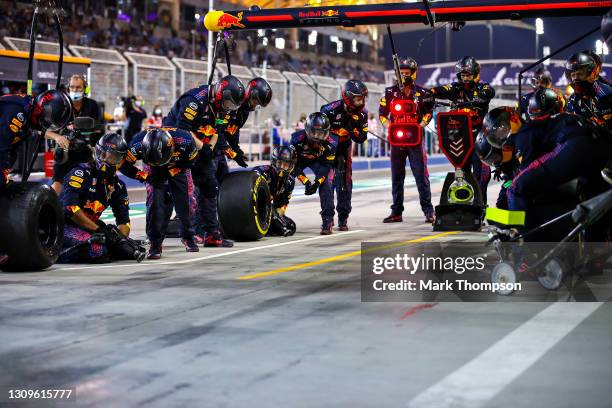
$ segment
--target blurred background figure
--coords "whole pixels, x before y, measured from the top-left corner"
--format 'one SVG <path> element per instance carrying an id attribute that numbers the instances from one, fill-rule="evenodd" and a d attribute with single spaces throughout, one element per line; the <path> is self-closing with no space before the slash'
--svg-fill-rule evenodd
<path id="1" fill-rule="evenodd" d="M 153 110 L 152 116 L 148 119 L 147 123 L 148 127 L 151 127 L 160 128 L 162 125 L 163 116 L 161 107 L 158 105 L 156 105 Z"/>
<path id="2" fill-rule="evenodd" d="M 373 134 L 379 135 L 379 122 L 375 117 L 373 113 L 369 113 L 368 118 L 368 132 L 367 141 L 368 157 L 379 157 L 379 148 L 380 142 L 378 138 Z"/>

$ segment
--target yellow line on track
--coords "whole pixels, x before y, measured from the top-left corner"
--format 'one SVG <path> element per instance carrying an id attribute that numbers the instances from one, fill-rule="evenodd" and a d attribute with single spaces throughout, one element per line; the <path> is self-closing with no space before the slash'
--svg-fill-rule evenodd
<path id="1" fill-rule="evenodd" d="M 361 250 L 354 251 L 334 256 L 313 261 L 276 269 L 268 271 L 245 275 L 237 278 L 239 280 L 251 280 L 271 276 L 293 271 L 338 261 L 357 256 L 361 254 Z M 458 234 L 460 232 L 452 231 L 409 240 L 391 244 L 375 247 L 368 250 L 368 252 L 382 250 L 400 246 L 411 243 L 415 243 L 433 240 L 439 238 L 450 235 Z"/>

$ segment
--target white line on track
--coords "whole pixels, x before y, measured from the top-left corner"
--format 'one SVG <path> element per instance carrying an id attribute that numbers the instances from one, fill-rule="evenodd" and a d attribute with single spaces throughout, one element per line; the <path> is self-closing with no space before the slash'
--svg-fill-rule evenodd
<path id="1" fill-rule="evenodd" d="M 84 266 L 53 269 L 52 271 L 85 270 L 86 269 L 119 268 L 140 267 L 154 267 L 160 265 L 172 265 L 185 264 L 232 255 L 273 248 L 300 243 L 324 239 L 343 237 L 350 234 L 365 232 L 365 230 L 355 230 L 324 236 L 317 236 L 296 240 L 289 241 L 266 245 L 247 248 L 225 252 L 210 255 L 202 257 L 174 261 L 156 262 L 156 261 L 137 263 L 123 263 L 119 264 L 115 263 L 110 265 Z"/>
<path id="2" fill-rule="evenodd" d="M 409 402 L 409 408 L 472 408 L 484 406 L 496 395 L 517 378 L 604 303 L 554 303 L 511 332 L 478 356 L 421 393 Z"/>

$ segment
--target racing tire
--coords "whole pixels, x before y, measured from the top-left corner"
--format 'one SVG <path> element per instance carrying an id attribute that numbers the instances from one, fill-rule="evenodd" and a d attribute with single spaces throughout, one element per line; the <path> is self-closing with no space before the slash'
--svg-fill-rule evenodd
<path id="1" fill-rule="evenodd" d="M 229 172 L 224 178 L 219 190 L 218 203 L 218 213 L 220 226 L 228 238 L 238 241 L 251 241 L 258 240 L 266 235 L 270 227 L 272 211 L 270 191 L 265 178 L 252 170 Z"/>
<path id="2" fill-rule="evenodd" d="M 7 262 L 1 266 L 2 270 L 9 271 L 38 271 L 48 268 L 56 262 L 61 251 L 64 233 L 64 223 L 63 212 L 57 195 L 50 186 L 32 182 L 28 182 L 10 187 L 20 190 L 12 198 L 5 193 L 0 193 L 0 252 L 9 256 Z"/>

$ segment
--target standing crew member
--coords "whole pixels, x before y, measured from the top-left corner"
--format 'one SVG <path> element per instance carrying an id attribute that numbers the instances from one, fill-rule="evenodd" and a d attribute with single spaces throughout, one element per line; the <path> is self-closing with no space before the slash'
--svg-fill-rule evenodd
<path id="1" fill-rule="evenodd" d="M 233 157 L 237 155 L 218 134 L 216 128 L 218 122 L 223 122 L 229 112 L 237 110 L 244 100 L 245 90 L 243 85 L 236 77 L 229 75 L 222 78 L 213 86 L 204 85 L 190 90 L 185 93 L 176 101 L 169 114 L 164 118 L 163 125 L 194 132 L 199 139 L 213 148 L 226 152 L 228 156 Z M 220 232 L 217 209 L 218 183 L 213 153 L 207 151 L 200 154 L 192 169 L 193 180 L 198 190 L 198 199 L 196 217 L 197 227 L 204 229 L 204 247 L 233 247 L 233 242 L 222 237 Z"/>
<path id="2" fill-rule="evenodd" d="M 134 252 L 128 250 L 117 241 L 111 230 L 100 218 L 107 206 L 112 209 L 119 232 L 126 238 L 130 232 L 129 201 L 126 186 L 116 175 L 116 170 L 124 161 L 127 151 L 127 145 L 122 137 L 115 133 L 110 133 L 103 136 L 95 146 L 95 162 L 78 164 L 67 173 L 60 198 L 61 205 L 64 210 L 66 223 L 63 246 L 65 250 L 60 257 L 58 262 L 62 263 L 73 262 L 99 262 L 108 260 L 112 256 L 122 259 L 134 259 Z M 88 242 L 92 235 L 97 233 L 102 234 L 106 237 L 106 243 L 92 243 Z"/>
<path id="3" fill-rule="evenodd" d="M 297 151 L 291 146 L 278 146 L 273 149 L 271 156 L 271 164 L 258 166 L 253 169 L 266 178 L 272 198 L 272 221 L 267 235 L 275 236 L 289 236 L 294 234 L 296 230 L 296 226 L 294 221 L 286 216 L 286 210 L 290 200 L 295 184 L 295 178 L 293 174 L 297 161 Z"/>
<path id="4" fill-rule="evenodd" d="M 494 89 L 487 83 L 480 82 L 480 65 L 474 57 L 466 56 L 461 59 L 455 66 L 455 70 L 458 81 L 447 85 L 432 88 L 431 92 L 436 99 L 445 99 L 450 100 L 453 104 L 453 109 L 464 110 L 470 112 L 472 117 L 472 124 L 473 138 L 475 139 L 482 127 L 482 122 L 484 117 L 488 111 L 490 101 L 495 95 Z M 487 205 L 487 187 L 491 177 L 490 167 L 480 160 L 475 151 L 472 151 L 471 157 L 469 158 L 464 171 L 469 171 L 471 167 L 473 174 L 480 186 L 483 199 L 483 205 Z"/>
<path id="5" fill-rule="evenodd" d="M 411 170 L 415 178 L 420 200 L 420 204 L 425 217 L 425 222 L 434 223 L 434 210 L 431 200 L 431 194 L 429 176 L 427 165 L 427 153 L 422 139 L 421 144 L 413 147 L 391 147 L 391 162 L 393 203 L 391 207 L 391 214 L 382 221 L 385 223 L 402 222 L 404 195 L 404 183 L 406 171 L 406 159 L 408 158 Z M 422 101 L 428 97 L 429 92 L 415 83 L 417 75 L 418 65 L 413 58 L 405 58 L 400 61 L 400 68 L 403 93 L 398 84 L 385 89 L 385 93 L 380 101 L 379 112 L 379 117 L 382 124 L 387 128 L 393 116 L 389 113 L 392 100 L 406 98 L 417 103 L 418 120 L 423 128 L 428 125 L 432 117 L 433 103 Z"/>
<path id="6" fill-rule="evenodd" d="M 11 170 L 17 158 L 19 149 L 23 140 L 29 138 L 34 130 L 41 131 L 46 130 L 45 138 L 55 141 L 60 147 L 68 148 L 69 144 L 67 138 L 57 133 L 68 124 L 72 116 L 72 107 L 69 97 L 64 92 L 56 90 L 48 90 L 35 97 L 23 95 L 7 95 L 0 98 L 0 191 L 7 187 Z M 23 163 L 24 167 L 30 163 Z"/>
<path id="7" fill-rule="evenodd" d="M 147 206 L 146 223 L 147 235 L 151 244 L 147 259 L 161 259 L 162 245 L 171 215 L 173 203 L 181 224 L 181 241 L 185 247 L 187 252 L 199 252 L 198 247 L 194 237 L 195 233 L 192 223 L 192 218 L 189 207 L 189 185 L 186 174 L 188 169 L 193 165 L 203 144 L 193 136 L 192 132 L 171 128 L 151 128 L 134 136 L 127 155 L 126 163 L 121 167 L 121 171 L 127 176 L 147 183 Z M 144 171 L 139 171 L 133 164 L 138 160 L 142 160 L 145 165 L 150 166 Z M 172 196 L 172 201 L 168 200 L 168 194 Z"/>
<path id="8" fill-rule="evenodd" d="M 348 231 L 347 221 L 351 211 L 352 181 L 352 141 L 362 144 L 367 140 L 368 126 L 367 112 L 365 108 L 368 90 L 364 83 L 358 80 L 348 80 L 342 88 L 342 99 L 325 105 L 321 107 L 321 113 L 327 115 L 331 126 L 330 133 L 338 139 L 338 146 L 336 152 L 335 164 L 336 174 L 334 178 L 334 188 L 337 194 L 338 230 L 343 231 Z M 322 229 L 331 231 L 333 224 L 333 213 L 329 225 L 324 225 Z M 332 202 L 333 200 L 333 189 L 332 191 Z"/>
<path id="9" fill-rule="evenodd" d="M 571 56 L 566 63 L 566 76 L 574 91 L 569 99 L 567 108 L 568 112 L 576 114 L 583 117 L 593 124 L 605 128 L 609 130 L 612 125 L 612 86 L 599 79 L 599 69 L 596 61 L 590 53 L 586 52 L 580 52 Z"/>
<path id="10" fill-rule="evenodd" d="M 292 134 L 291 143 L 297 154 L 297 162 L 294 173 L 305 187 L 305 195 L 312 195 L 319 189 L 322 222 L 321 235 L 330 235 L 332 231 L 334 212 L 334 202 L 333 191 L 335 154 L 338 144 L 338 140 L 335 135 L 330 134 L 331 125 L 327 115 L 317 112 L 309 115 L 305 125 L 305 129 Z M 315 182 L 310 181 L 304 173 L 304 168 L 309 168 L 315 173 Z"/>
<path id="11" fill-rule="evenodd" d="M 64 178 L 68 171 L 78 164 L 88 162 L 94 159 L 92 152 L 98 140 L 102 135 L 101 124 L 103 127 L 103 117 L 97 102 L 95 100 L 85 96 L 88 92 L 88 85 L 85 77 L 81 75 L 74 75 L 70 78 L 68 89 L 73 108 L 73 115 L 71 122 L 78 117 L 88 117 L 94 119 L 94 129 L 90 132 L 89 143 L 83 146 L 79 149 L 67 149 L 64 154 L 67 155 L 64 162 L 55 159 L 53 167 L 53 179 L 52 188 L 59 194 L 61 191 Z M 56 153 L 56 158 L 62 155 Z M 61 147 L 56 148 L 61 150 Z"/>

